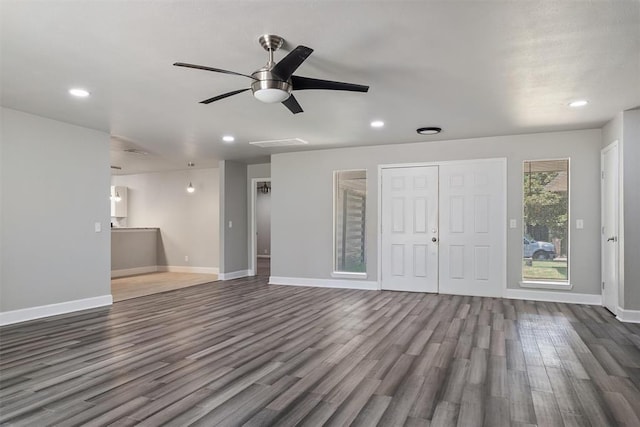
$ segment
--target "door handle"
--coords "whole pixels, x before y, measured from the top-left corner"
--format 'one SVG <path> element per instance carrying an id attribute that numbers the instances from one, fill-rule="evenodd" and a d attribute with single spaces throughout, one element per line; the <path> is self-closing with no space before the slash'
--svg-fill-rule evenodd
<path id="1" fill-rule="evenodd" d="M 609 238 L 608 237 L 607 242 L 611 241 L 616 242 L 617 242 L 617 237 L 615 236 L 613 236 Z"/>
<path id="2" fill-rule="evenodd" d="M 432 239 L 432 242 L 436 243 L 434 242 L 437 242 L 437 238 L 436 237 L 432 237 L 431 241 Z"/>

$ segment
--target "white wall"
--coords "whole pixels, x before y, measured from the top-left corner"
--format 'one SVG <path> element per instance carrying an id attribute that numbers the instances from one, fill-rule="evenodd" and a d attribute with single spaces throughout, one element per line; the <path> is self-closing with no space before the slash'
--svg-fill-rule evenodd
<path id="1" fill-rule="evenodd" d="M 270 245 L 271 235 L 270 229 L 271 217 L 271 193 L 262 193 L 258 191 L 256 197 L 256 217 L 257 239 L 257 256 L 271 255 Z"/>
<path id="2" fill-rule="evenodd" d="M 263 163 L 261 164 L 255 164 L 247 165 L 247 178 L 250 184 L 252 178 L 269 178 L 271 175 L 271 163 Z"/>
<path id="3" fill-rule="evenodd" d="M 334 170 L 353 169 L 367 169 L 367 268 L 368 280 L 377 280 L 378 164 L 388 164 L 507 157 L 507 218 L 517 218 L 518 229 L 507 229 L 507 282 L 509 287 L 518 288 L 521 277 L 522 257 L 522 161 L 528 160 L 571 157 L 571 193 L 570 197 L 571 223 L 571 281 L 575 293 L 600 294 L 600 243 L 599 174 L 601 130 L 578 131 L 521 135 L 368 147 L 362 147 L 280 154 L 271 156 L 271 173 L 274 190 L 272 194 L 271 276 L 318 279 L 329 279 L 332 271 L 332 175 Z M 575 229 L 575 219 L 584 219 L 584 229 Z"/>
<path id="4" fill-rule="evenodd" d="M 110 245 L 108 192 L 110 175 L 108 134 L 8 109 L 2 108 L 1 126 L 1 218 L 0 239 L 2 243 L 0 287 L 0 312 L 6 312 L 99 297 L 110 302 Z M 100 223 L 102 232 L 94 232 L 95 223 Z"/>
<path id="5" fill-rule="evenodd" d="M 623 145 L 622 149 L 623 155 L 624 227 L 625 262 L 624 267 L 624 297 L 623 308 L 631 310 L 640 310 L 640 197 L 640 110 L 623 111 Z"/>
<path id="6" fill-rule="evenodd" d="M 160 231 L 158 242 L 158 265 L 200 268 L 219 268 L 219 172 L 218 168 L 210 168 L 167 172 L 130 175 L 118 175 L 112 177 L 112 185 L 126 186 L 128 190 L 128 208 L 127 227 L 158 227 Z M 188 193 L 186 189 L 191 181 L 195 189 L 195 193 Z M 188 261 L 184 261 L 186 256 L 190 257 Z"/>

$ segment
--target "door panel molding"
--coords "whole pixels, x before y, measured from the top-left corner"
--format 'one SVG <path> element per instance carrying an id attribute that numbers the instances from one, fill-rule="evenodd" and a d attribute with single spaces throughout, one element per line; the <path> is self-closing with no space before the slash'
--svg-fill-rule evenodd
<path id="1" fill-rule="evenodd" d="M 506 159 L 494 159 L 490 161 L 478 161 L 451 163 L 440 166 L 440 227 L 441 253 L 439 289 L 441 293 L 459 294 L 475 296 L 502 297 L 506 284 Z"/>
<path id="2" fill-rule="evenodd" d="M 381 169 L 379 174 L 380 180 L 379 215 L 380 228 L 379 247 L 379 281 L 381 289 L 389 290 L 423 292 L 437 292 L 438 278 L 438 208 L 438 166 L 420 166 L 411 168 L 389 168 Z"/>

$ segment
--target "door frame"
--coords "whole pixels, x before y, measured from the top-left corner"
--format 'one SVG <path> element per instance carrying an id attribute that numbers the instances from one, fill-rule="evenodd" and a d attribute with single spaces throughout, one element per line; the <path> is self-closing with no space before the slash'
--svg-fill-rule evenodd
<path id="1" fill-rule="evenodd" d="M 507 187 L 508 183 L 507 166 L 507 157 L 489 158 L 439 161 L 384 164 L 378 164 L 378 183 L 377 187 L 378 191 L 377 224 L 377 289 L 382 291 L 382 218 L 382 170 L 390 168 L 404 168 L 430 166 L 439 166 L 449 164 L 458 164 L 473 163 L 493 161 L 500 161 L 502 168 L 502 173 L 504 178 L 503 191 L 505 195 L 503 207 L 506 220 L 508 217 L 508 200 Z M 502 297 L 506 296 L 507 288 L 507 263 L 508 249 L 507 245 L 508 235 L 507 224 L 504 223 L 505 230 L 503 242 L 504 252 L 504 256 L 502 260 Z M 438 269 L 438 289 L 439 287 L 439 279 L 440 269 Z M 440 224 L 438 224 L 439 237 L 440 239 Z M 440 187 L 440 179 L 438 184 Z"/>
<path id="2" fill-rule="evenodd" d="M 250 207 L 250 220 L 249 231 L 250 243 L 248 260 L 249 272 L 249 276 L 257 276 L 257 214 L 256 210 L 257 198 L 257 186 L 258 182 L 267 182 L 271 183 L 271 177 L 266 178 L 251 178 Z"/>
<path id="3" fill-rule="evenodd" d="M 604 161 L 605 153 L 614 148 L 617 148 L 617 158 L 615 159 L 617 163 L 617 182 L 618 192 L 617 196 L 616 217 L 617 232 L 616 259 L 617 262 L 615 274 L 616 278 L 616 286 L 614 286 L 615 304 L 612 308 L 615 315 L 618 315 L 620 311 L 620 288 L 622 280 L 621 275 L 621 260 L 623 244 L 623 230 L 622 201 L 621 160 L 621 146 L 618 140 L 615 140 L 600 150 L 601 180 L 600 178 L 601 200 L 601 286 L 602 306 L 608 309 L 605 303 L 604 274 L 606 237 L 604 233 L 604 213 L 605 200 L 603 172 L 604 174 Z"/>

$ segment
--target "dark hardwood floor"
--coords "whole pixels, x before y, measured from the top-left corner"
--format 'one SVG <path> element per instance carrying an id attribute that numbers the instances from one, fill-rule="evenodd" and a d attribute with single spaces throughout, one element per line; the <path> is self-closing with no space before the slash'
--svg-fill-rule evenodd
<path id="1" fill-rule="evenodd" d="M 265 425 L 448 426 L 577 426 L 640 425 L 640 325 L 620 323 L 601 307 L 459 296 L 296 287 L 266 285 L 265 277 L 212 283 L 120 302 L 107 309 L 98 309 L 1 328 L 1 424 L 33 426 L 166 425 L 181 426 Z"/>

